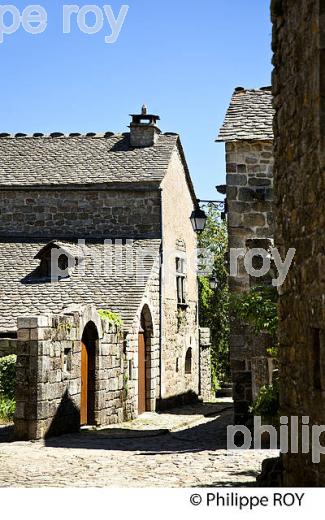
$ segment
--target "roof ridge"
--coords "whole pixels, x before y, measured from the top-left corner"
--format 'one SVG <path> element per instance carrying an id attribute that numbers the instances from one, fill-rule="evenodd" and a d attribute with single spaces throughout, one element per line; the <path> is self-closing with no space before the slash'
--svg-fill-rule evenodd
<path id="1" fill-rule="evenodd" d="M 36 132 L 29 134 L 19 132 L 15 133 L 0 132 L 0 138 L 15 138 L 19 139 L 28 138 L 28 139 L 33 138 L 37 139 L 44 138 L 48 139 L 51 138 L 97 138 L 101 137 L 104 138 L 119 137 L 123 137 L 124 134 L 116 133 L 108 131 L 106 132 L 88 132 L 84 133 L 74 132 L 67 133 L 59 132 L 52 132 L 48 133 Z"/>
<path id="2" fill-rule="evenodd" d="M 239 87 L 241 86 L 234 88 L 234 95 L 235 93 L 246 92 L 268 92 L 272 93 L 272 86 L 266 86 L 251 88 Z"/>
<path id="3" fill-rule="evenodd" d="M 34 132 L 29 134 L 21 132 L 11 133 L 4 132 L 0 132 L 0 139 L 8 138 L 13 139 L 13 138 L 20 139 L 29 138 L 27 139 L 35 138 L 39 139 L 44 138 L 48 139 L 52 138 L 70 138 L 68 139 L 75 138 L 121 138 L 130 135 L 130 132 L 123 132 L 123 133 L 107 131 L 105 132 L 87 132 L 83 133 L 79 132 L 70 132 L 66 133 L 57 131 L 48 133 Z M 179 133 L 175 132 L 165 132 L 160 134 L 160 136 L 169 136 L 167 137 L 175 136 L 179 136 Z"/>

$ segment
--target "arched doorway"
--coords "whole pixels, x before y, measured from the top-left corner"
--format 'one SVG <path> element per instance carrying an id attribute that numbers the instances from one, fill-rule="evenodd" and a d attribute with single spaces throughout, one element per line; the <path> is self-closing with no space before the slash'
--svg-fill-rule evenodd
<path id="1" fill-rule="evenodd" d="M 80 412 L 80 425 L 90 425 L 95 423 L 95 393 L 96 371 L 96 355 L 98 340 L 99 338 L 96 326 L 93 322 L 88 322 L 83 332 L 81 344 L 81 389 Z"/>
<path id="2" fill-rule="evenodd" d="M 151 374 L 151 341 L 153 329 L 151 315 L 150 311 L 147 305 L 142 309 L 138 339 L 138 414 L 141 414 L 152 409 L 151 402 L 151 389 L 152 385 Z"/>

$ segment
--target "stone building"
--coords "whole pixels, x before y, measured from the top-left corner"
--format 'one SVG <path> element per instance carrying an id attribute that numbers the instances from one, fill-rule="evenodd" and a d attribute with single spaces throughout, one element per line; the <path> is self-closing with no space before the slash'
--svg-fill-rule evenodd
<path id="1" fill-rule="evenodd" d="M 276 224 L 275 241 L 283 258 L 290 247 L 296 249 L 295 260 L 282 287 L 280 297 L 280 388 L 281 414 L 288 417 L 297 434 L 292 436 L 288 454 L 283 454 L 283 485 L 288 486 L 325 486 L 325 455 L 316 456 L 317 443 L 324 445 L 323 434 L 319 440 L 320 432 L 324 432 L 325 418 L 325 240 L 325 113 L 325 2 L 321 0 L 305 0 L 299 3 L 299 10 L 294 0 L 272 0 L 274 66 L 273 81 L 274 106 L 276 111 L 274 128 L 275 140 L 275 194 Z M 306 429 L 311 436 L 304 450 L 302 449 L 303 429 L 306 440 Z M 316 432 L 313 443 L 311 426 Z M 315 430 L 318 425 L 323 425 L 319 431 Z"/>
<path id="2" fill-rule="evenodd" d="M 112 134 L 35 134 L 31 136 L 0 134 L 0 353 L 17 352 L 16 437 L 36 438 L 78 429 L 82 425 L 105 425 L 136 417 L 140 413 L 209 393 L 209 342 L 206 331 L 202 330 L 202 358 L 200 349 L 196 261 L 196 237 L 189 218 L 197 202 L 179 136 L 175 134 L 162 134 L 157 126 L 158 116 L 151 115 L 143 108 L 142 114 L 132 116 L 130 132 L 120 135 Z"/>
<path id="3" fill-rule="evenodd" d="M 272 245 L 273 237 L 273 115 L 271 87 L 256 89 L 246 89 L 239 87 L 234 90 L 231 102 L 217 140 L 225 143 L 226 153 L 226 186 L 219 187 L 222 193 L 226 192 L 227 202 L 229 245 L 230 258 L 236 270 L 231 269 L 229 280 L 230 292 L 235 293 L 247 292 L 253 285 L 269 284 L 270 280 L 251 276 L 244 265 L 244 256 L 253 248 L 267 249 Z M 230 353 L 235 409 L 235 423 L 243 424 L 247 421 L 249 404 L 256 398 L 260 386 L 270 382 L 272 371 L 272 361 L 267 354 L 267 348 L 271 345 L 267 334 L 256 336 L 249 327 L 239 321 L 236 315 L 232 315 L 230 326 Z M 258 271 L 258 256 L 252 266 Z"/>

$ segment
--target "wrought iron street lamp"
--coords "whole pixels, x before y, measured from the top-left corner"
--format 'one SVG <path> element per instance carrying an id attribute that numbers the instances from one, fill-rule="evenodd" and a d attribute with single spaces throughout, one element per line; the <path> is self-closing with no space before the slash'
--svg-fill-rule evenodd
<path id="1" fill-rule="evenodd" d="M 207 215 L 206 214 L 201 208 L 197 207 L 192 213 L 190 218 L 194 232 L 199 233 L 203 231 L 205 227 L 207 219 Z"/>
<path id="2" fill-rule="evenodd" d="M 197 202 L 198 205 L 192 213 L 190 219 L 192 224 L 193 230 L 197 233 L 204 231 L 207 219 L 207 216 L 204 210 L 200 208 L 199 204 L 212 204 L 214 207 L 222 212 L 221 214 L 223 221 L 225 217 L 225 210 L 226 202 L 224 201 L 206 200 L 202 200 L 198 199 Z"/>
<path id="3" fill-rule="evenodd" d="M 216 276 L 211 276 L 209 280 L 209 285 L 211 290 L 216 290 L 218 286 L 218 280 Z"/>

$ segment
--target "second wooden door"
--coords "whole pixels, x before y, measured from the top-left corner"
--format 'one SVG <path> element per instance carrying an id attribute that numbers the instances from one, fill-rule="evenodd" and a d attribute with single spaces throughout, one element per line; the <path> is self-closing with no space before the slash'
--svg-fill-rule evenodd
<path id="1" fill-rule="evenodd" d="M 80 414 L 80 424 L 85 426 L 88 422 L 88 353 L 86 345 L 82 341 L 81 362 L 81 391 Z"/>
<path id="2" fill-rule="evenodd" d="M 143 414 L 146 410 L 146 353 L 145 338 L 144 333 L 140 332 L 138 342 L 138 414 Z"/>

